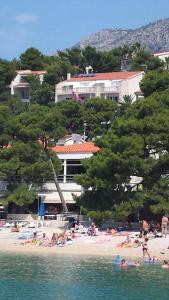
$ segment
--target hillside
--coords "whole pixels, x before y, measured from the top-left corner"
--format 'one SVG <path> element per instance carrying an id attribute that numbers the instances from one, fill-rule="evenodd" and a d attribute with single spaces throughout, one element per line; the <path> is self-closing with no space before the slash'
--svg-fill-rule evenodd
<path id="1" fill-rule="evenodd" d="M 97 50 L 110 50 L 114 48 L 128 44 L 130 45 L 136 43 L 134 42 L 139 42 L 143 45 L 148 49 L 152 51 L 162 50 L 169 49 L 169 18 L 165 19 L 159 20 L 134 30 L 130 29 L 112 29 L 114 28 L 107 29 L 103 29 L 97 32 L 90 35 L 90 36 L 80 40 L 75 46 L 82 48 L 87 47 L 85 46 L 90 45 L 97 48 Z"/>

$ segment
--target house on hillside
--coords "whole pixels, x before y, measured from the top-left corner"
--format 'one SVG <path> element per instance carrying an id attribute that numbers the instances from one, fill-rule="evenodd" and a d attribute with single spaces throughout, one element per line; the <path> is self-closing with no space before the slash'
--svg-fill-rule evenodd
<path id="1" fill-rule="evenodd" d="M 84 172 L 81 160 L 86 158 L 90 158 L 92 155 L 100 150 L 94 143 L 81 140 L 79 143 L 70 144 L 70 140 L 69 142 L 63 145 L 56 145 L 53 149 L 62 163 L 62 171 L 58 176 L 58 180 L 65 200 L 69 210 L 72 211 L 76 209 L 76 205 L 74 200 L 73 195 L 80 196 L 82 192 L 82 187 L 75 182 L 75 176 Z M 42 188 L 41 192 L 37 194 L 43 198 L 44 202 L 49 210 L 52 206 L 57 208 L 57 210 L 61 210 L 61 203 L 60 198 L 55 186 L 54 182 L 48 182 L 46 181 Z"/>
<path id="2" fill-rule="evenodd" d="M 158 57 L 163 63 L 164 61 L 164 70 L 168 70 L 169 68 L 169 50 L 167 51 L 168 50 L 163 50 L 165 51 L 155 52 L 153 53 L 154 57 Z"/>
<path id="3" fill-rule="evenodd" d="M 162 60 L 165 61 L 165 59 L 169 57 L 169 49 L 168 51 L 164 50 L 165 51 L 158 51 L 153 53 L 154 57 L 157 57 Z"/>
<path id="4" fill-rule="evenodd" d="M 60 174 L 57 177 L 61 189 L 69 211 L 79 211 L 79 209 L 76 205 L 73 195 L 80 196 L 83 191 L 81 186 L 75 182 L 75 176 L 84 172 L 81 160 L 86 158 L 90 158 L 93 154 L 98 152 L 101 149 L 93 143 L 84 141 L 79 135 L 72 135 L 58 141 L 58 143 L 53 149 L 57 156 L 61 161 L 62 165 L 62 169 Z M 57 191 L 53 180 L 48 180 L 47 177 L 41 187 L 33 187 L 33 189 L 37 191 L 38 197 L 34 202 L 28 206 L 19 207 L 13 203 L 10 203 L 8 207 L 8 218 L 15 219 L 26 219 L 29 214 L 30 217 L 30 211 L 33 217 L 37 218 L 39 204 L 42 199 L 45 204 L 46 212 L 46 218 L 52 219 L 56 219 L 57 214 L 62 211 L 62 206 L 59 195 Z"/>
<path id="5" fill-rule="evenodd" d="M 38 76 L 41 84 L 42 84 L 44 77 L 44 76 L 47 72 L 43 70 L 38 71 L 24 70 L 17 70 L 16 73 L 16 75 L 10 86 L 11 90 L 11 94 L 14 95 L 18 96 L 23 102 L 29 102 L 31 98 L 31 92 L 30 85 L 27 81 L 26 78 L 29 74 L 30 75 Z"/>
<path id="6" fill-rule="evenodd" d="M 135 71 L 132 72 L 124 71 L 119 72 L 101 73 L 89 73 L 76 75 L 72 77 L 68 73 L 67 80 L 55 85 L 55 103 L 67 99 L 73 99 L 77 100 L 82 101 L 87 98 L 96 97 L 110 98 L 116 101 L 122 101 L 125 95 L 130 95 L 133 99 L 134 102 L 137 99 L 142 95 L 140 89 L 139 85 L 144 75 L 144 71 Z"/>

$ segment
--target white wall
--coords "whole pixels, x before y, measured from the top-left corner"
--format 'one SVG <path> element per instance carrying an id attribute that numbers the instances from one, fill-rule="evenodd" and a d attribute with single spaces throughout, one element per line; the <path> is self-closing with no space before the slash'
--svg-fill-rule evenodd
<path id="1" fill-rule="evenodd" d="M 11 88 L 11 94 L 14 95 L 14 86 L 20 83 L 20 74 L 17 74 L 13 81 L 12 81 L 10 86 Z"/>
<path id="2" fill-rule="evenodd" d="M 133 101 L 137 100 L 136 99 L 135 91 L 136 92 L 140 90 L 140 85 L 139 85 L 144 75 L 144 73 L 142 73 L 136 76 L 134 76 L 131 78 L 123 81 L 121 86 L 121 90 L 120 97 L 122 101 L 124 99 L 122 98 L 126 95 L 131 95 L 133 97 Z"/>
<path id="3" fill-rule="evenodd" d="M 70 94 L 65 95 L 67 94 L 60 95 L 60 94 L 62 87 L 68 87 L 73 86 L 72 91 L 78 89 L 83 88 L 81 89 L 86 88 L 86 92 L 83 93 L 87 93 L 87 88 L 96 88 L 96 96 L 101 96 L 100 95 L 101 89 L 100 91 L 99 86 L 100 84 L 104 84 L 104 88 L 111 88 L 109 89 L 113 91 L 111 92 L 120 92 L 120 93 L 119 97 L 121 101 L 125 95 L 129 95 L 133 96 L 133 100 L 137 100 L 136 99 L 135 91 L 136 92 L 140 90 L 140 88 L 139 84 L 144 75 L 144 72 L 139 72 L 141 73 L 137 75 L 125 80 L 107 80 L 77 81 L 68 81 L 70 82 L 65 81 L 56 85 L 55 90 L 55 102 L 63 100 L 70 97 Z M 98 85 L 98 95 L 97 94 L 97 83 Z M 82 93 L 82 90 L 78 92 Z"/>
<path id="4" fill-rule="evenodd" d="M 82 189 L 81 185 L 75 184 L 77 183 L 71 182 L 73 183 L 61 183 L 59 184 L 62 191 L 79 192 L 80 190 L 80 193 Z M 43 186 L 44 188 L 50 192 L 51 191 L 55 191 L 53 192 L 57 191 L 56 188 L 55 184 L 52 182 L 46 182 Z"/>
<path id="5" fill-rule="evenodd" d="M 153 55 L 156 57 L 157 57 L 162 60 L 164 61 L 166 60 L 164 59 L 169 57 L 169 52 L 162 52 L 164 53 L 158 53 Z"/>
<path id="6" fill-rule="evenodd" d="M 144 75 L 145 74 L 141 74 L 139 75 L 134 77 L 128 80 L 128 95 L 132 95 L 133 97 L 134 102 L 136 99 L 136 97 L 135 92 L 140 91 L 140 85 L 139 85 Z"/>
<path id="7" fill-rule="evenodd" d="M 94 154 L 92 153 L 88 153 L 84 152 L 84 153 L 82 152 L 80 153 L 57 153 L 57 157 L 62 160 L 66 159 L 67 160 L 75 160 L 73 159 L 77 160 L 82 159 L 89 158 Z"/>

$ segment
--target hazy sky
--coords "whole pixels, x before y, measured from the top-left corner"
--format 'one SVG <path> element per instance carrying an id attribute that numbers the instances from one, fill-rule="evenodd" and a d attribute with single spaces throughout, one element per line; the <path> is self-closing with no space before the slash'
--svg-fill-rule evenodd
<path id="1" fill-rule="evenodd" d="M 33 46 L 37 48 L 45 54 L 51 54 L 57 50 L 72 46 L 82 38 L 98 30 L 105 28 L 136 28 L 146 24 L 155 20 L 169 17 L 169 0 L 82 0 L 0 0 L 0 57 L 9 59 L 17 57 L 29 47 Z"/>

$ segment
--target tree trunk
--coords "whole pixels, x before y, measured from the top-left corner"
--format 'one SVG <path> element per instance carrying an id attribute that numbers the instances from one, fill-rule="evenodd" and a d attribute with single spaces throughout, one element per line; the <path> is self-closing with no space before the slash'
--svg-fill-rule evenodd
<path id="1" fill-rule="evenodd" d="M 52 170 L 53 175 L 56 188 L 60 198 L 62 204 L 63 212 L 68 212 L 68 210 L 65 199 L 64 198 L 63 194 L 58 181 L 54 166 L 52 160 L 48 151 L 48 149 L 45 149 L 45 151 L 50 162 Z"/>

